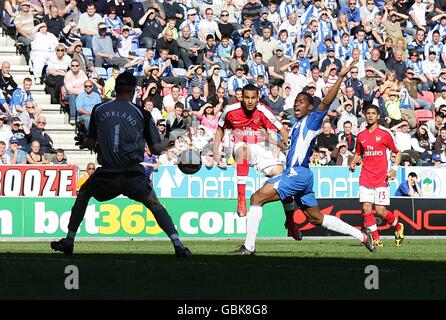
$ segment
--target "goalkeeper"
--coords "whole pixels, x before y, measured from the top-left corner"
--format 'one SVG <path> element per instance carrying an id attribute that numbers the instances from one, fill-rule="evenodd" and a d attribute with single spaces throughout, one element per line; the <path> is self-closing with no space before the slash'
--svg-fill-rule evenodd
<path id="1" fill-rule="evenodd" d="M 93 108 L 90 120 L 88 135 L 80 143 L 80 147 L 97 150 L 99 167 L 81 188 L 72 209 L 68 227 L 67 237 L 60 240 L 51 242 L 51 248 L 56 251 L 60 251 L 68 255 L 72 254 L 76 233 L 84 217 L 91 196 L 100 202 L 112 199 L 122 194 L 133 200 L 143 203 L 153 214 L 158 224 L 171 240 L 177 257 L 187 257 L 193 255 L 181 242 L 171 218 L 166 210 L 160 203 L 145 174 L 144 168 L 140 164 L 144 158 L 144 148 L 146 143 L 153 154 L 159 154 L 174 142 L 177 129 L 170 133 L 170 139 L 166 138 L 161 140 L 154 122 L 149 112 L 134 105 L 131 101 L 135 91 L 136 79 L 132 74 L 125 72 L 117 77 L 115 86 L 116 100 L 102 103 L 97 105 Z M 169 131 L 175 128 L 175 124 Z"/>

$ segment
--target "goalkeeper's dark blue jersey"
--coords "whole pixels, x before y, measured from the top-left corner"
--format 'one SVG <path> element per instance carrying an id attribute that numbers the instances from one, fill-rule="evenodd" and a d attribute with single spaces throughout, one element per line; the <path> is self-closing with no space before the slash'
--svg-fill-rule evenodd
<path id="1" fill-rule="evenodd" d="M 92 111 L 89 129 L 89 137 L 94 138 L 98 140 L 98 162 L 103 168 L 124 170 L 127 168 L 133 167 L 144 160 L 144 150 L 146 142 L 149 147 L 160 142 L 160 137 L 152 116 L 149 112 L 137 106 L 128 100 L 117 99 L 115 100 L 102 103 L 95 106 Z"/>

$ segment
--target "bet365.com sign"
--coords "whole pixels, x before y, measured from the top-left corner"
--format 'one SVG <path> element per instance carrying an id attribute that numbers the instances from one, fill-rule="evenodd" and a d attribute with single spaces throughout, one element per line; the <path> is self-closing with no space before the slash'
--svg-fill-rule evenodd
<path id="1" fill-rule="evenodd" d="M 66 233 L 74 197 L 62 198 L 8 198 L 2 197 L 0 201 L 0 240 L 29 240 L 39 238 L 54 238 L 63 237 Z M 172 218 L 182 238 L 218 238 L 223 239 L 244 238 L 246 233 L 246 218 L 237 217 L 236 211 L 237 201 L 233 199 L 160 199 Z M 134 202 L 126 198 L 118 198 L 102 203 L 91 201 L 87 209 L 84 220 L 78 231 L 78 238 L 93 238 L 104 239 L 119 238 L 123 239 L 138 238 L 166 238 L 165 234 L 157 224 L 152 212 L 139 203 Z M 392 198 L 390 209 L 406 227 L 406 235 L 446 235 L 446 209 L 442 199 L 428 199 Z M 323 214 L 334 215 L 359 229 L 363 225 L 362 209 L 358 199 L 319 199 L 319 205 Z M 284 216 L 281 202 L 266 204 L 258 236 L 270 238 L 286 238 L 286 231 L 283 226 Z M 301 212 L 295 211 L 294 221 L 299 224 L 305 236 L 321 236 L 340 235 L 309 224 Z M 393 235 L 393 229 L 383 223 L 379 228 L 384 235 Z"/>

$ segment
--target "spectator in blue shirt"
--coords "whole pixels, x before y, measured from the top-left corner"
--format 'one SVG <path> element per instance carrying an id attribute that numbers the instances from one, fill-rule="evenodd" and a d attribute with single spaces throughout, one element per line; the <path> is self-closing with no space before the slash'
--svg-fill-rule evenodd
<path id="1" fill-rule="evenodd" d="M 349 26 L 351 30 L 351 34 L 354 35 L 358 30 L 359 32 L 359 27 L 361 22 L 360 17 L 360 10 L 358 6 L 357 8 L 356 1 L 357 0 L 349 0 L 348 3 L 348 7 L 344 7 L 339 11 L 346 14 L 348 19 Z"/>
<path id="2" fill-rule="evenodd" d="M 91 113 L 95 105 L 102 102 L 101 98 L 99 94 L 93 91 L 94 86 L 92 81 L 88 80 L 84 82 L 84 90 L 77 96 L 76 101 L 76 108 L 78 115 L 79 122 L 83 122 L 88 131 L 89 126 Z"/>
<path id="3" fill-rule="evenodd" d="M 396 192 L 395 191 L 395 196 L 416 197 L 420 197 L 422 196 L 422 192 L 417 180 L 417 174 L 414 172 L 410 172 L 408 175 L 407 180 L 401 183 Z"/>
<path id="4" fill-rule="evenodd" d="M 12 97 L 9 104 L 10 112 L 11 110 L 12 115 L 16 115 L 24 111 L 26 102 L 28 101 L 32 101 L 34 105 L 35 108 L 36 106 L 33 97 L 31 93 L 32 79 L 28 77 L 24 79 L 23 84 L 23 90 L 22 88 L 18 88 L 13 92 Z"/>

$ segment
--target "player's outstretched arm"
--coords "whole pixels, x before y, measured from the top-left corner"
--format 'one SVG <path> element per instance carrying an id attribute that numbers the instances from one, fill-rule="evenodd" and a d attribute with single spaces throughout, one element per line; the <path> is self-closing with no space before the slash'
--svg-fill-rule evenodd
<path id="1" fill-rule="evenodd" d="M 334 100 L 338 93 L 341 85 L 345 77 L 355 65 L 358 61 L 353 61 L 350 65 L 342 67 L 342 69 L 341 69 L 337 80 L 333 86 L 327 93 L 327 94 L 323 100 L 320 104 L 318 109 L 320 112 L 328 110 L 331 104 Z"/>

